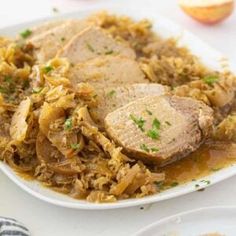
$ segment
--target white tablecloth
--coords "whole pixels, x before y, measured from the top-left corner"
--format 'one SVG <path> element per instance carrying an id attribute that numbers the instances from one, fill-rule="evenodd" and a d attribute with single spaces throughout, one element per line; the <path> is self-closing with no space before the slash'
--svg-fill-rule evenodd
<path id="1" fill-rule="evenodd" d="M 236 177 L 229 179 L 207 189 L 203 192 L 197 192 L 170 200 L 147 206 L 143 209 L 137 207 L 125 209 L 102 211 L 87 211 L 66 209 L 50 205 L 34 198 L 26 193 L 16 186 L 0 172 L 0 215 L 4 216 L 13 217 L 25 223 L 30 229 L 35 236 L 63 236 L 67 235 L 73 236 L 77 235 L 90 236 L 98 235 L 107 236 L 127 236 L 139 229 L 161 218 L 183 211 L 206 206 L 221 205 L 236 205 Z M 166 16 L 185 27 L 222 52 L 232 60 L 236 60 L 236 13 L 223 23 L 215 26 L 203 26 L 193 21 L 180 11 L 175 0 L 145 0 L 145 4 L 156 9 L 156 12 Z M 42 0 L 38 1 L 30 0 L 0 0 L 0 28 L 10 25 L 42 17 L 54 15 L 53 8 L 55 7 L 62 13 L 82 9 L 86 6 L 103 1 L 89 0 Z M 115 2 L 119 0 L 107 0 L 107 2 Z M 126 4 L 132 4 L 132 2 L 125 0 Z M 143 1 L 135 0 L 136 4 L 140 3 Z"/>

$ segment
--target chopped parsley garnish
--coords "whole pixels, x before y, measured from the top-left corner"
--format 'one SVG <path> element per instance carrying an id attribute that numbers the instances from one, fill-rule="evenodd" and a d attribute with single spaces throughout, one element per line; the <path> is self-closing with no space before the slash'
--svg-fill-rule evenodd
<path id="1" fill-rule="evenodd" d="M 116 94 L 116 91 L 114 90 L 110 90 L 112 91 L 108 92 L 107 96 L 112 97 Z"/>
<path id="2" fill-rule="evenodd" d="M 72 128 L 72 120 L 73 119 L 70 118 L 66 119 L 66 120 L 64 124 L 66 130 L 71 130 Z"/>
<path id="3" fill-rule="evenodd" d="M 131 118 L 133 122 L 137 125 L 140 130 L 144 132 L 144 128 L 143 127 L 146 121 L 142 118 L 143 117 L 138 118 L 131 114 L 130 116 L 130 120 Z"/>
<path id="4" fill-rule="evenodd" d="M 61 41 L 64 42 L 65 40 L 64 36 L 63 38 L 62 36 Z"/>
<path id="5" fill-rule="evenodd" d="M 204 183 L 208 185 L 210 184 L 210 181 L 208 180 L 202 180 L 199 182 Z M 200 188 L 201 186 L 201 188 L 203 187 L 199 184 L 195 184 L 195 188 Z M 204 191 L 204 189 L 199 189 L 201 190 L 197 190 L 200 191 Z"/>
<path id="6" fill-rule="evenodd" d="M 115 52 L 113 50 L 109 50 L 104 53 L 107 55 L 109 55 Z"/>
<path id="7" fill-rule="evenodd" d="M 210 181 L 208 180 L 202 180 L 199 182 L 206 183 L 208 186 L 210 183 Z"/>
<path id="8" fill-rule="evenodd" d="M 150 110 L 146 109 L 145 111 L 149 114 L 147 115 L 152 115 L 152 112 Z"/>
<path id="9" fill-rule="evenodd" d="M 157 148 L 150 148 L 146 146 L 148 145 L 144 144 L 141 144 L 140 147 L 141 150 L 145 150 L 144 151 L 149 153 L 150 151 L 153 152 L 157 152 L 160 150 Z"/>
<path id="10" fill-rule="evenodd" d="M 140 149 L 144 150 L 146 152 L 150 152 L 150 150 L 145 144 L 141 144 L 140 147 Z"/>
<path id="11" fill-rule="evenodd" d="M 49 66 L 45 66 L 43 69 L 45 73 L 48 73 L 53 70 L 53 67 Z"/>
<path id="12" fill-rule="evenodd" d="M 32 33 L 32 31 L 28 29 L 26 29 L 26 30 L 20 33 L 21 37 L 25 39 L 31 35 Z"/>
<path id="13" fill-rule="evenodd" d="M 159 137 L 159 133 L 156 129 L 152 129 L 147 131 L 147 136 L 151 138 L 152 139 L 158 139 Z"/>
<path id="14" fill-rule="evenodd" d="M 202 79 L 206 84 L 211 85 L 212 85 L 220 79 L 216 76 L 207 76 Z"/>
<path id="15" fill-rule="evenodd" d="M 179 183 L 178 182 L 174 182 L 170 184 L 171 187 L 175 187 L 179 185 Z"/>
<path id="16" fill-rule="evenodd" d="M 75 143 L 70 145 L 71 147 L 71 149 L 76 150 L 79 148 L 79 144 L 78 143 Z"/>
<path id="17" fill-rule="evenodd" d="M 33 88 L 32 91 L 33 93 L 37 93 L 36 94 L 41 92 L 43 88 L 41 87 L 35 87 L 37 88 Z"/>
<path id="18" fill-rule="evenodd" d="M 171 126 L 171 123 L 169 121 L 165 121 L 166 124 L 170 126 Z"/>
<path id="19" fill-rule="evenodd" d="M 154 152 L 158 152 L 160 150 L 157 148 L 151 148 L 151 151 Z"/>
<path id="20" fill-rule="evenodd" d="M 162 181 L 158 181 L 154 182 L 156 186 L 160 189 L 164 188 L 163 187 L 164 182 Z"/>
<path id="21" fill-rule="evenodd" d="M 155 118 L 153 121 L 152 126 L 152 128 L 160 129 L 160 121 L 159 120 Z"/>
<path id="22" fill-rule="evenodd" d="M 4 78 L 4 82 L 11 83 L 12 81 L 12 77 L 10 76 L 5 76 Z"/>
<path id="23" fill-rule="evenodd" d="M 95 52 L 94 48 L 90 45 L 92 44 L 87 43 L 86 45 L 88 49 L 92 52 Z"/>
<path id="24" fill-rule="evenodd" d="M 212 168 L 211 170 L 215 172 L 221 170 L 223 168 Z"/>
<path id="25" fill-rule="evenodd" d="M 152 129 L 148 130 L 146 134 L 146 135 L 152 139 L 158 139 L 160 135 L 159 136 L 160 122 L 159 120 L 155 118 L 153 121 L 152 125 Z"/>

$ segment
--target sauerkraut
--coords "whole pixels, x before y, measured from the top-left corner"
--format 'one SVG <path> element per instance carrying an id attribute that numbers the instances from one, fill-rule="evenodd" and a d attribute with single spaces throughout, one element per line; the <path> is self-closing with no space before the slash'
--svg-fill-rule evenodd
<path id="1" fill-rule="evenodd" d="M 86 199 L 93 202 L 113 202 L 119 199 L 142 197 L 156 193 L 161 190 L 160 185 L 165 179 L 165 174 L 153 166 L 134 159 L 126 155 L 121 148 L 110 139 L 104 130 L 101 130 L 90 114 L 90 110 L 97 104 L 96 90 L 90 83 L 79 83 L 75 86 L 71 83 L 68 72 L 73 65 L 65 58 L 53 58 L 44 64 L 38 63 L 34 57 L 34 48 L 26 42 L 13 41 L 0 37 L 0 159 L 6 162 L 17 171 L 29 174 L 49 187 L 79 199 Z M 214 109 L 216 116 L 215 124 L 221 123 L 215 127 L 214 138 L 232 140 L 236 139 L 235 128 L 236 124 L 235 115 L 230 115 L 235 91 L 235 77 L 230 73 L 219 73 L 205 68 L 195 56 L 191 55 L 186 48 L 178 47 L 175 39 L 163 40 L 153 32 L 151 23 L 146 20 L 135 22 L 127 17 L 120 17 L 104 13 L 100 13 L 90 17 L 89 21 L 94 22 L 113 36 L 116 40 L 125 42 L 135 50 L 137 56 L 136 60 L 146 76 L 147 81 L 164 84 L 170 86 L 173 94 L 181 96 L 189 96 L 203 101 Z"/>

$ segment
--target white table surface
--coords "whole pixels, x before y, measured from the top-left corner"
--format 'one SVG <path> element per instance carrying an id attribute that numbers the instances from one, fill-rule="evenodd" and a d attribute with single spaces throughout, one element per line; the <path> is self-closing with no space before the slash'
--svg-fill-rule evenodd
<path id="1" fill-rule="evenodd" d="M 139 207 L 124 209 L 101 211 L 90 211 L 66 209 L 50 205 L 34 198 L 26 193 L 16 186 L 0 172 L 0 215 L 4 216 L 13 217 L 25 223 L 35 236 L 78 236 L 76 235 L 91 236 L 99 235 L 106 236 L 126 236 L 130 235 L 142 227 L 162 218 L 183 211 L 206 206 L 223 205 L 236 205 L 236 177 L 229 179 L 207 189 L 203 192 L 197 192 L 173 199 L 146 206 L 142 209 Z M 236 13 L 223 23 L 215 26 L 204 26 L 197 23 L 190 19 L 179 10 L 175 0 L 145 0 L 145 5 L 149 5 L 150 8 L 155 8 L 157 12 L 168 17 L 191 31 L 233 60 L 236 60 Z M 0 28 L 42 17 L 54 15 L 52 8 L 55 7 L 62 13 L 78 10 L 98 2 L 102 2 L 102 0 L 40 0 L 36 1 L 32 0 L 0 0 Z M 116 2 L 119 0 L 107 0 L 107 2 Z M 134 4 L 138 4 L 143 1 L 136 0 Z M 131 1 L 125 0 L 126 4 L 132 4 Z"/>

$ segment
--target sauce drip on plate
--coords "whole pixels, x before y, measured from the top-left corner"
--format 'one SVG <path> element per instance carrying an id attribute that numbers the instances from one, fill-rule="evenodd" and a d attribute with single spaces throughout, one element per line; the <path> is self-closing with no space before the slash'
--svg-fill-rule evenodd
<path id="1" fill-rule="evenodd" d="M 230 143 L 220 142 L 209 142 L 209 143 L 202 145 L 198 150 L 186 157 L 181 160 L 174 163 L 166 166 L 162 168 L 166 175 L 165 183 L 169 185 L 176 183 L 180 184 L 192 181 L 197 179 L 208 175 L 212 173 L 220 170 L 223 168 L 227 167 L 236 163 L 236 144 L 229 142 Z"/>

